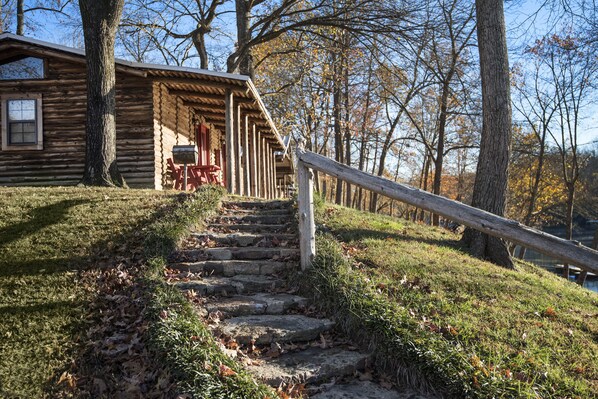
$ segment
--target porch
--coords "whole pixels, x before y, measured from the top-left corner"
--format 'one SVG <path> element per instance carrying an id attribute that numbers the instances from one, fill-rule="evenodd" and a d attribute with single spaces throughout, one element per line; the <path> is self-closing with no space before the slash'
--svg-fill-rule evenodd
<path id="1" fill-rule="evenodd" d="M 271 199 L 287 196 L 289 192 L 286 188 L 292 180 L 293 169 L 283 141 L 251 80 L 246 76 L 182 68 L 169 67 L 168 70 L 150 69 L 147 74 L 154 77 L 155 117 L 157 128 L 161 128 L 159 142 L 170 148 L 163 149 L 163 158 L 172 159 L 172 147 L 177 144 L 194 144 L 198 147 L 200 167 L 212 167 L 219 172 L 218 180 L 233 194 Z M 172 130 L 175 136 L 169 141 L 164 139 L 165 115 L 174 114 L 174 120 L 168 130 Z M 162 105 L 165 97 L 169 105 Z"/>

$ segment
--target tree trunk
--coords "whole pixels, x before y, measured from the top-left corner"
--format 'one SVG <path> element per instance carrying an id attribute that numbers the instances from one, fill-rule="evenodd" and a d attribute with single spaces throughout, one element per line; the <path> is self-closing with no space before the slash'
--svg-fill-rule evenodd
<path id="1" fill-rule="evenodd" d="M 452 73 L 449 73 L 442 85 L 441 101 L 438 128 L 438 140 L 436 152 L 436 157 L 434 160 L 434 173 L 433 188 L 432 192 L 437 195 L 440 195 L 441 191 L 442 172 L 443 166 L 444 153 L 448 107 L 448 99 L 450 91 L 450 82 L 452 78 Z M 432 226 L 439 226 L 439 214 L 432 214 Z"/>
<path id="2" fill-rule="evenodd" d="M 17 14 L 16 12 L 17 19 L 16 34 L 21 36 L 24 35 L 24 0 L 17 0 Z"/>
<path id="3" fill-rule="evenodd" d="M 333 127 L 334 131 L 335 160 L 340 163 L 344 163 L 344 149 L 343 142 L 342 119 L 342 59 L 333 51 L 332 55 L 333 69 L 333 115 L 334 123 Z M 339 205 L 342 204 L 343 182 L 339 180 L 336 181 L 335 199 L 335 203 Z"/>
<path id="4" fill-rule="evenodd" d="M 574 184 L 567 184 L 567 192 L 566 215 L 566 240 L 572 240 L 573 236 L 573 214 L 575 195 L 575 188 Z M 564 264 L 563 271 L 563 277 L 568 280 L 570 275 L 569 264 Z"/>
<path id="5" fill-rule="evenodd" d="M 209 29 L 203 26 L 199 26 L 192 34 L 192 39 L 195 47 L 200 59 L 200 68 L 208 70 L 209 66 L 209 59 L 205 43 L 205 36 Z"/>
<path id="6" fill-rule="evenodd" d="M 482 85 L 483 113 L 483 127 L 472 201 L 473 206 L 501 216 L 505 214 L 511 132 L 511 110 L 508 57 L 506 39 L 503 0 L 476 0 L 477 27 Z M 509 268 L 514 268 L 505 242 L 468 228 L 464 234 L 463 240 L 471 249 L 474 255 L 486 258 L 499 265 Z"/>
<path id="7" fill-rule="evenodd" d="M 80 0 L 79 4 L 81 12 L 86 52 L 87 74 L 87 106 L 86 129 L 86 152 L 85 169 L 82 183 L 86 185 L 101 186 L 124 186 L 125 183 L 117 168 L 116 153 L 115 96 L 115 72 L 114 47 L 116 32 L 124 4 L 124 0 Z"/>
<path id="8" fill-rule="evenodd" d="M 251 39 L 251 34 L 250 30 L 251 24 L 251 7 L 248 0 L 235 0 L 236 11 L 237 35 L 237 48 L 239 52 L 237 55 L 237 59 L 228 59 L 228 72 L 231 73 L 236 69 L 234 63 L 238 64 L 239 73 L 248 76 L 253 80 L 255 76 L 253 58 L 251 50 L 247 45 Z"/>
<path id="9" fill-rule="evenodd" d="M 542 177 L 543 164 L 544 162 L 545 144 L 546 130 L 544 129 L 541 140 L 540 145 L 541 143 L 540 150 L 538 157 L 538 165 L 535 173 L 530 200 L 523 223 L 528 226 L 530 225 L 535 207 L 538 195 L 540 182 Z M 523 246 L 521 246 L 517 255 L 518 259 L 523 259 L 525 256 L 526 248 Z"/>

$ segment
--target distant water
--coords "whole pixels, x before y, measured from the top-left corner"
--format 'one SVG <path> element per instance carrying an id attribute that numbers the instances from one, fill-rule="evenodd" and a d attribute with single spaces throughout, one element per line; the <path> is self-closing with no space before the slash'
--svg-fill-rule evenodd
<path id="1" fill-rule="evenodd" d="M 562 275 L 562 269 L 556 269 L 557 264 L 562 266 L 563 262 L 542 254 L 530 249 L 527 249 L 524 259 L 557 274 Z M 574 229 L 573 239 L 580 242 L 586 246 L 590 246 L 593 238 L 594 230 L 590 229 L 580 230 L 575 231 Z M 593 291 L 598 292 L 598 276 L 588 276 L 584 285 L 584 287 Z M 560 237 L 565 237 L 565 229 L 560 227 L 550 227 L 543 230 L 546 231 L 544 232 Z M 580 275 L 570 272 L 570 278 L 573 282 Z M 517 247 L 515 253 L 516 255 L 520 247 Z"/>

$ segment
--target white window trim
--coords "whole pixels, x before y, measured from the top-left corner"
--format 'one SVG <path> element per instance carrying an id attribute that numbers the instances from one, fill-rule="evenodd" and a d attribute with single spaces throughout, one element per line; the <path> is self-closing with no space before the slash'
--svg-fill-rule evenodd
<path id="1" fill-rule="evenodd" d="M 43 150 L 43 125 L 42 102 L 42 94 L 9 94 L 0 96 L 1 106 L 1 114 L 2 124 L 1 128 L 2 138 L 2 151 L 18 151 L 39 150 Z M 26 100 L 29 99 L 36 99 L 36 123 L 37 143 L 29 145 L 13 145 L 9 144 L 8 135 L 8 123 L 7 100 Z"/>

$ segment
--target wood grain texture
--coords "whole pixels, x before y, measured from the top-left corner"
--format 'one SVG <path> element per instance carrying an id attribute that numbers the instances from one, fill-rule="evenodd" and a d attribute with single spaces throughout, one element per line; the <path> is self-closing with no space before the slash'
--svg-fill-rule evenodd
<path id="1" fill-rule="evenodd" d="M 521 224 L 515 221 L 504 218 L 471 206 L 382 178 L 339 163 L 323 156 L 303 150 L 297 149 L 297 156 L 299 165 L 314 169 L 385 196 L 435 213 L 492 236 L 504 239 L 538 251 L 542 253 L 592 272 L 598 273 L 598 251 L 579 245 L 579 243 L 562 239 Z M 306 190 L 300 181 L 299 191 Z"/>

